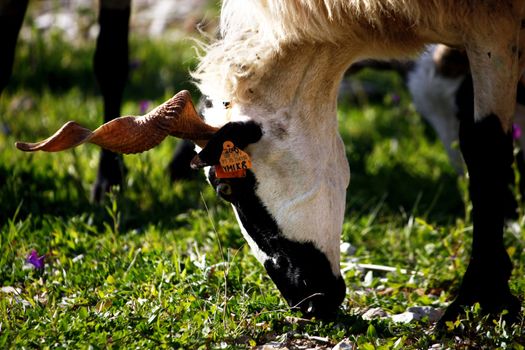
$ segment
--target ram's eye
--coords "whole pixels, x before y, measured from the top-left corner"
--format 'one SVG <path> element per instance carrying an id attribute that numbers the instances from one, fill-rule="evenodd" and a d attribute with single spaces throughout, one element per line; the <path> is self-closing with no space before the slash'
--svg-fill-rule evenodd
<path id="1" fill-rule="evenodd" d="M 228 183 L 219 183 L 216 188 L 216 191 L 219 196 L 224 197 L 226 196 L 227 197 L 231 196 L 233 193 L 232 186 Z"/>
<path id="2" fill-rule="evenodd" d="M 219 182 L 215 188 L 215 192 L 216 191 L 218 196 L 225 200 L 229 202 L 231 202 L 233 194 L 233 189 L 231 184 L 227 182 Z"/>
<path id="3" fill-rule="evenodd" d="M 204 104 L 205 108 L 212 108 L 213 106 L 213 102 L 210 98 L 206 97 L 205 99 L 204 97 Z"/>

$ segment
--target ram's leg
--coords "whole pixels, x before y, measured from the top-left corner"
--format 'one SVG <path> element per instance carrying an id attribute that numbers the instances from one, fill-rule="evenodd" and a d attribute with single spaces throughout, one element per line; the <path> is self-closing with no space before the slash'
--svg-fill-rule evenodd
<path id="1" fill-rule="evenodd" d="M 28 0 L 0 0 L 0 42 L 1 46 L 0 63 L 0 95 L 7 85 L 11 76 L 17 39 L 28 4 Z"/>
<path id="2" fill-rule="evenodd" d="M 190 163 L 196 154 L 195 149 L 194 151 L 195 145 L 190 141 L 186 140 L 182 140 L 178 145 L 170 162 L 168 168 L 170 175 L 171 180 L 175 182 L 183 180 L 190 180 L 196 176 L 197 172 L 190 167 Z"/>
<path id="3" fill-rule="evenodd" d="M 455 319 L 464 306 L 478 302 L 486 313 L 496 314 L 506 309 L 511 319 L 520 311 L 520 303 L 516 297 L 511 294 L 508 284 L 512 269 L 512 264 L 503 243 L 504 211 L 505 195 L 508 184 L 508 173 L 513 161 L 513 149 L 511 127 L 514 110 L 518 77 L 518 38 L 519 22 L 514 26 L 509 25 L 508 35 L 500 40 L 491 40 L 467 47 L 474 84 L 475 100 L 475 121 L 472 116 L 464 115 L 460 123 L 460 146 L 468 169 L 470 180 L 469 191 L 473 206 L 472 215 L 474 231 L 471 258 L 457 297 L 447 310 L 441 322 L 441 326 L 445 321 Z"/>
<path id="4" fill-rule="evenodd" d="M 100 0 L 99 21 L 100 29 L 94 59 L 94 70 L 104 101 L 104 123 L 120 116 L 120 109 L 125 85 L 128 77 L 129 63 L 128 35 L 131 0 Z M 92 199 L 99 202 L 104 194 L 110 190 L 112 186 L 122 185 L 125 171 L 122 156 L 106 150 L 102 150 L 99 165 L 97 178 L 92 191 Z"/>

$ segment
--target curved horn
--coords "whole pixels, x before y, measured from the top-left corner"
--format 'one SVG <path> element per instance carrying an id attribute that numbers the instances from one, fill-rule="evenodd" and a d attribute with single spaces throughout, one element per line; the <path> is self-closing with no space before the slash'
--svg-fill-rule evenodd
<path id="1" fill-rule="evenodd" d="M 203 147 L 218 129 L 206 124 L 198 115 L 191 100 L 191 94 L 184 89 L 170 99 L 147 114 L 139 117 L 127 116 L 115 119 L 102 125 L 94 131 L 87 129 L 72 121 L 67 123 L 53 135 L 45 140 L 35 143 L 16 142 L 16 147 L 23 151 L 31 152 L 40 150 L 50 152 L 62 151 L 86 143 L 92 143 L 114 152 L 129 154 L 143 152 L 160 144 L 168 135 L 191 140 Z"/>

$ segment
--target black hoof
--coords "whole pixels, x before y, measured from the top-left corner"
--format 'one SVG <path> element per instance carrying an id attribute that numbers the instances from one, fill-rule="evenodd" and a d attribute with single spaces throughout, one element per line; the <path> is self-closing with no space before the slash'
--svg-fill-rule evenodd
<path id="1" fill-rule="evenodd" d="M 96 203 L 100 203 L 104 198 L 104 196 L 117 186 L 122 188 L 124 177 L 126 172 L 123 160 L 122 155 L 105 150 L 103 150 L 101 154 L 97 178 L 92 188 L 91 196 L 91 200 Z"/>
<path id="2" fill-rule="evenodd" d="M 484 301 L 480 301 L 481 310 L 482 314 L 491 316 L 496 319 L 503 318 L 509 325 L 518 321 L 521 309 L 521 304 L 520 300 L 509 292 L 503 296 L 490 298 Z M 444 314 L 438 322 L 435 329 L 439 332 L 448 331 L 448 327 L 447 322 L 454 322 L 459 318 L 463 318 L 465 315 L 465 307 L 472 306 L 476 301 L 470 298 L 462 298 L 461 296 L 449 305 Z"/>

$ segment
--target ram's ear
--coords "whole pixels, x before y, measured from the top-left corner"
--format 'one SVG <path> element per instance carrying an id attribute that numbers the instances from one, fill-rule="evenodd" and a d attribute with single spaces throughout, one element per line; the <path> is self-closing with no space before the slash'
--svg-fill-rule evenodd
<path id="1" fill-rule="evenodd" d="M 196 169 L 208 166 L 218 165 L 223 149 L 224 142 L 228 141 L 232 142 L 235 147 L 242 149 L 255 142 L 259 141 L 263 134 L 260 126 L 256 123 L 252 121 L 247 122 L 229 122 L 216 132 L 201 151 L 200 153 L 195 156 L 191 162 L 191 167 Z"/>

